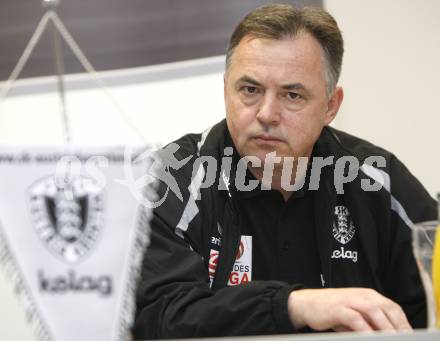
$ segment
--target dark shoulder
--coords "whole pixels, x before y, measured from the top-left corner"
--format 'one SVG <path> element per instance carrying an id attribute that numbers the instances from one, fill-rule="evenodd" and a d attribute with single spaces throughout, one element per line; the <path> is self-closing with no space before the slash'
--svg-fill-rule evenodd
<path id="1" fill-rule="evenodd" d="M 330 127 L 326 127 L 325 129 L 327 133 L 333 141 L 333 143 L 339 146 L 345 152 L 344 154 L 352 155 L 360 160 L 364 160 L 371 156 L 382 156 L 388 159 L 394 155 L 391 152 L 371 142 L 361 138 L 337 129 Z"/>
<path id="2" fill-rule="evenodd" d="M 216 124 L 206 129 L 200 133 L 189 133 L 170 143 L 171 144 L 175 144 L 179 146 L 176 156 L 184 158 L 190 155 L 194 156 L 207 155 L 218 156 L 220 147 L 223 146 L 225 134 L 227 130 L 226 121 L 222 120 Z"/>

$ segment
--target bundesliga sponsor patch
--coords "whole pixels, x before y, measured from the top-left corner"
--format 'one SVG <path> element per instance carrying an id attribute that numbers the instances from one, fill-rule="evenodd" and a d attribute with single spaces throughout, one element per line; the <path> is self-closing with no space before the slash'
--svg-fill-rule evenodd
<path id="1" fill-rule="evenodd" d="M 252 236 L 247 236 L 243 235 L 241 238 L 239 247 L 234 265 L 228 281 L 228 286 L 232 286 L 245 283 L 250 282 L 252 278 Z"/>

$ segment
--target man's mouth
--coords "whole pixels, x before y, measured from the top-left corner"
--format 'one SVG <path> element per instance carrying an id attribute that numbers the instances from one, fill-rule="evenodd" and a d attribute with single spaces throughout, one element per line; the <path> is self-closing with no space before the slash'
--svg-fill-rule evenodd
<path id="1" fill-rule="evenodd" d="M 267 134 L 259 134 L 252 137 L 252 139 L 253 141 L 254 139 L 255 143 L 263 145 L 276 145 L 282 142 L 283 142 L 283 140 L 271 135 Z"/>

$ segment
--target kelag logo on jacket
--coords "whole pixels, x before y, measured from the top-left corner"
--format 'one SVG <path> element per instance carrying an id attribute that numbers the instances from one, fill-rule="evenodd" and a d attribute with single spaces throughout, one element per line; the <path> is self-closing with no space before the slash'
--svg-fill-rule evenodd
<path id="1" fill-rule="evenodd" d="M 355 235 L 356 229 L 350 216 L 349 210 L 346 206 L 340 205 L 339 206 L 335 206 L 333 227 L 332 230 L 334 238 L 341 244 L 344 245 L 337 249 L 333 250 L 331 257 L 333 259 L 347 259 L 351 260 L 356 263 L 358 260 L 358 251 L 346 250 L 344 246 L 350 242 Z"/>

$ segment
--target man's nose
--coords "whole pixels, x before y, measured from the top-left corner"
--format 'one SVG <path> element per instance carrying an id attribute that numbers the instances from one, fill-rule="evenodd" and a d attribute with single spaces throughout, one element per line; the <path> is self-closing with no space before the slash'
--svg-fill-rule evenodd
<path id="1" fill-rule="evenodd" d="M 276 94 L 266 93 L 263 98 L 256 117 L 262 124 L 267 125 L 275 125 L 280 122 L 281 114 L 281 105 L 280 101 L 277 97 Z"/>

